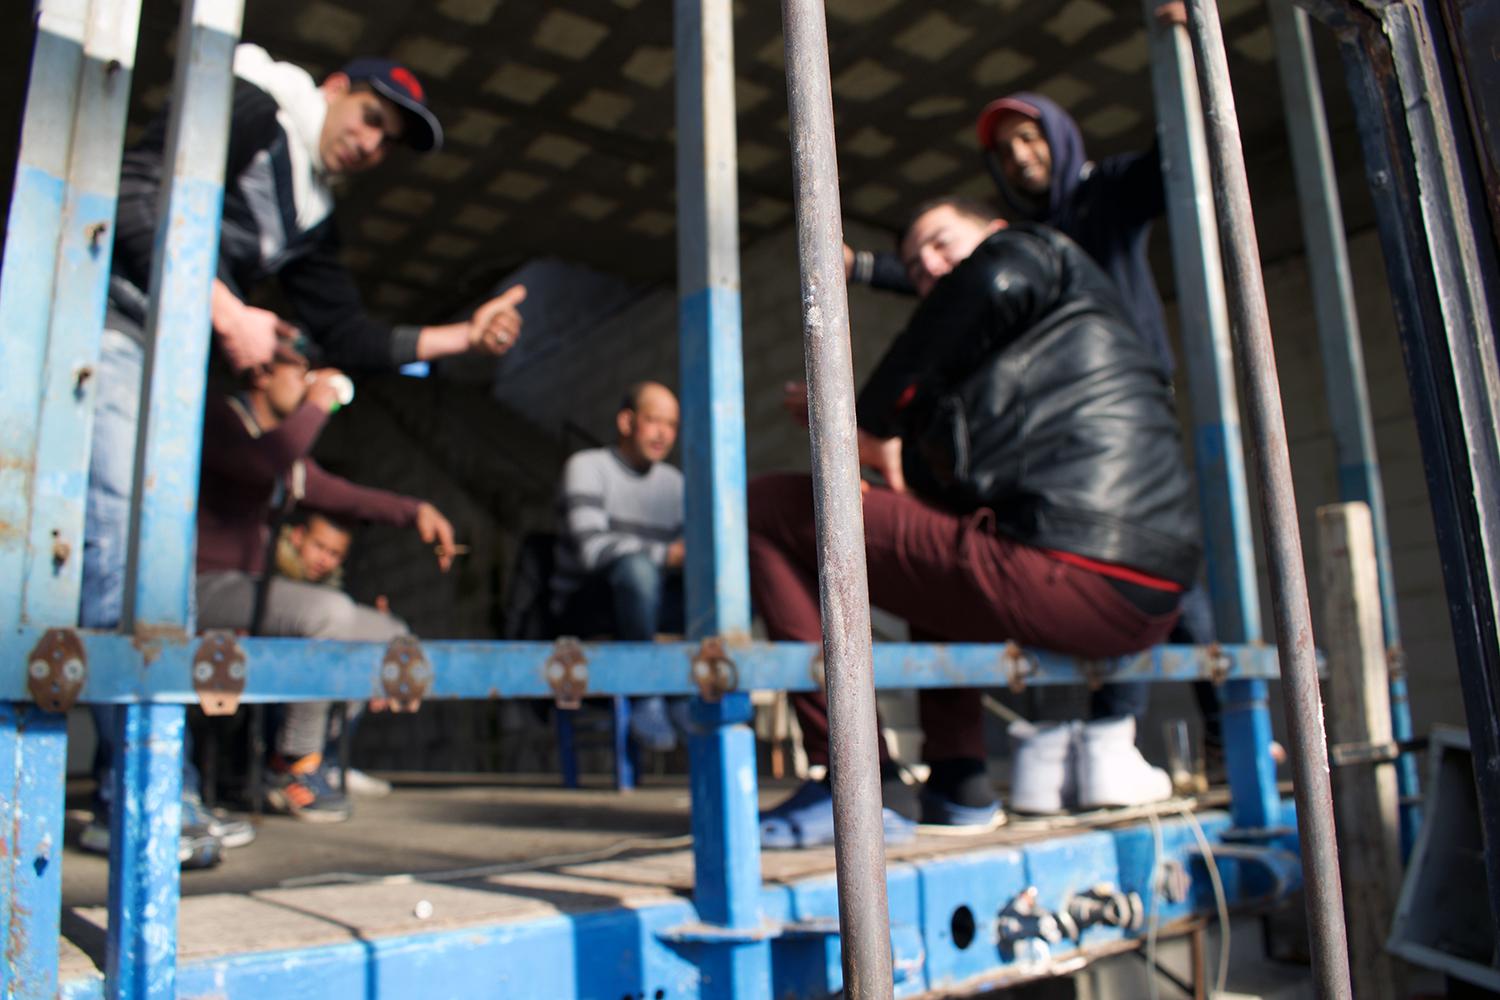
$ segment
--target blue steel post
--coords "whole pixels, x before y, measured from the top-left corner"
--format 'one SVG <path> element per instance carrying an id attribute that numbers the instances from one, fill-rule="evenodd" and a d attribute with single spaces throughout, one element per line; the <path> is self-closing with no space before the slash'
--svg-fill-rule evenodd
<path id="1" fill-rule="evenodd" d="M 41 380 L 28 535 L 21 614 L 23 620 L 49 624 L 76 623 L 82 576 L 84 514 L 96 385 L 92 373 L 98 364 L 112 249 L 116 198 L 141 0 L 93 0 L 88 19 L 75 118 L 64 126 L 72 129 L 67 183 L 53 284 L 48 337 Z"/>
<path id="2" fill-rule="evenodd" d="M 65 627 L 77 624 L 85 490 L 93 400 L 92 368 L 97 364 L 120 156 L 139 13 L 138 0 L 96 3 L 47 5 L 42 12 L 15 195 L 18 215 L 11 224 L 3 295 L 5 320 L 19 323 L 4 336 L 6 445 L 6 513 L 15 517 L 0 534 L 0 569 L 7 571 L 0 624 L 10 627 L 26 622 Z M 32 706 L 6 706 L 0 717 L 0 757 L 9 821 L 3 826 L 4 867 L 0 879 L 0 925 L 6 947 L 0 986 L 6 996 L 38 997 L 55 995 L 60 909 L 60 856 L 66 737 L 63 719 Z"/>
<path id="3" fill-rule="evenodd" d="M 1154 17 L 1157 0 L 1145 0 L 1152 58 L 1151 66 L 1175 273 L 1179 324 L 1195 429 L 1194 450 L 1210 590 L 1220 642 L 1255 642 L 1262 637 L 1261 610 L 1225 290 L 1202 110 L 1190 41 L 1184 28 L 1159 24 Z M 1235 824 L 1243 828 L 1265 829 L 1279 824 L 1280 802 L 1269 748 L 1272 736 L 1265 681 L 1228 681 L 1218 689 Z"/>
<path id="4" fill-rule="evenodd" d="M 686 608 L 689 637 L 721 636 L 729 653 L 749 636 L 750 621 L 745 494 L 744 434 L 732 5 L 730 0 L 676 0 L 674 7 L 676 74 L 679 329 L 687 524 Z M 760 923 L 761 882 L 754 738 L 747 694 L 733 691 L 716 704 L 695 701 L 696 734 L 691 737 L 695 900 L 702 919 L 745 934 L 742 939 L 704 947 L 705 996 L 760 997 L 770 993 L 770 946 L 752 934 Z"/>
<path id="5" fill-rule="evenodd" d="M 40 8 L 0 283 L 0 347 L 0 582 L 0 626 L 10 630 L 21 623 L 22 589 L 40 394 L 72 131 L 55 125 L 74 120 L 82 64 L 87 0 L 50 0 Z M 0 963 L 0 996 L 34 998 L 56 996 L 61 885 L 57 851 L 62 842 L 65 735 L 62 718 L 29 706 L 0 702 Z"/>
<path id="6" fill-rule="evenodd" d="M 127 562 L 125 625 L 141 634 L 190 634 L 201 426 L 210 331 L 209 297 L 217 263 L 223 177 L 228 138 L 233 52 L 240 32 L 243 0 L 195 0 L 183 7 L 164 164 L 171 165 L 162 196 L 151 279 L 141 421 L 133 490 L 132 529 Z M 175 990 L 176 928 L 179 876 L 176 849 L 180 820 L 183 707 L 147 703 L 128 706 L 119 715 L 111 837 L 110 913 L 106 951 L 109 991 L 116 998 L 172 997 Z"/>
<path id="7" fill-rule="evenodd" d="M 1319 78 L 1306 13 L 1287 0 L 1271 0 L 1270 9 L 1308 261 L 1330 413 L 1338 458 L 1340 499 L 1365 502 L 1370 507 L 1375 537 L 1384 637 L 1391 671 L 1389 679 L 1392 731 L 1398 741 L 1411 739 L 1412 731 L 1384 499 L 1340 203 Z M 1419 785 L 1415 755 L 1405 753 L 1397 759 L 1402 855 L 1408 856 L 1420 826 Z"/>
<path id="8" fill-rule="evenodd" d="M 73 121 L 77 106 L 88 0 L 48 0 L 39 7 L 35 47 L 5 240 L 4 269 L 0 276 L 0 350 L 0 582 L 0 624 L 11 626 L 20 623 L 37 425 L 58 245 L 61 233 L 72 129 L 57 125 Z"/>

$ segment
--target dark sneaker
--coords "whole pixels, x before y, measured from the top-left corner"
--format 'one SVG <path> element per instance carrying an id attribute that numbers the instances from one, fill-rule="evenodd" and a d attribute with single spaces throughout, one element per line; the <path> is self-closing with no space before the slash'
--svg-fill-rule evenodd
<path id="1" fill-rule="evenodd" d="M 223 809 L 207 807 L 195 794 L 183 797 L 183 815 L 184 829 L 191 824 L 203 827 L 219 841 L 226 850 L 246 846 L 255 839 L 256 831 L 248 819 L 233 816 Z"/>
<path id="2" fill-rule="evenodd" d="M 196 824 L 190 826 L 184 822 L 178 844 L 178 859 L 181 868 L 185 870 L 203 869 L 215 866 L 222 860 L 223 847 L 219 840 L 203 826 Z M 108 815 L 100 814 L 90 821 L 80 835 L 79 846 L 86 851 L 107 856 L 110 850 L 111 839 Z"/>
<path id="3" fill-rule="evenodd" d="M 832 794 L 828 786 L 819 781 L 807 781 L 791 796 L 774 808 L 760 815 L 761 845 L 763 849 L 795 849 L 831 845 L 834 841 L 834 814 Z M 885 843 L 898 844 L 914 839 L 917 823 L 890 808 L 883 808 L 882 815 Z"/>
<path id="4" fill-rule="evenodd" d="M 666 699 L 661 696 L 649 696 L 632 699 L 630 706 L 629 728 L 631 737 L 641 749 L 658 752 L 669 752 L 677 746 L 677 734 L 669 714 Z"/>
<path id="5" fill-rule="evenodd" d="M 280 756 L 273 756 L 269 786 L 266 792 L 266 801 L 270 809 L 306 822 L 327 823 L 344 822 L 352 814 L 349 801 L 329 784 L 321 768 L 321 754 L 313 753 L 287 764 Z"/>

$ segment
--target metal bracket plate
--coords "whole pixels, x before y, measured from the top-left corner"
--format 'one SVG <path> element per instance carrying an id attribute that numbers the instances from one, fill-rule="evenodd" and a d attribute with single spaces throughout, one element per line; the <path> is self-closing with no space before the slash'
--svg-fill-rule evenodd
<path id="1" fill-rule="evenodd" d="M 214 630 L 205 633 L 192 661 L 192 681 L 204 714 L 208 716 L 232 715 L 237 711 L 247 680 L 247 659 L 231 631 Z"/>
<path id="2" fill-rule="evenodd" d="M 578 709 L 588 686 L 589 671 L 587 658 L 578 639 L 570 636 L 564 636 L 557 639 L 552 653 L 544 664 L 543 670 L 545 679 L 553 691 L 557 708 L 567 710 Z"/>
<path id="3" fill-rule="evenodd" d="M 398 636 L 391 641 L 382 660 L 381 679 L 383 689 L 397 711 L 409 712 L 417 710 L 423 697 L 429 692 L 434 669 L 414 636 Z"/>
<path id="4" fill-rule="evenodd" d="M 738 671 L 732 660 L 727 656 L 722 639 L 715 637 L 709 637 L 702 640 L 699 649 L 691 661 L 690 678 L 698 687 L 703 701 L 712 703 L 720 701 L 724 695 L 735 690 L 738 685 Z"/>
<path id="5" fill-rule="evenodd" d="M 1012 693 L 1019 694 L 1025 690 L 1027 679 L 1036 673 L 1038 668 L 1036 659 L 1015 642 L 1007 642 L 1003 655 L 1007 669 L 1008 687 Z"/>
<path id="6" fill-rule="evenodd" d="M 65 712 L 72 708 L 88 677 L 87 656 L 78 634 L 72 629 L 48 629 L 36 644 L 28 659 L 28 688 L 35 702 L 46 711 Z"/>

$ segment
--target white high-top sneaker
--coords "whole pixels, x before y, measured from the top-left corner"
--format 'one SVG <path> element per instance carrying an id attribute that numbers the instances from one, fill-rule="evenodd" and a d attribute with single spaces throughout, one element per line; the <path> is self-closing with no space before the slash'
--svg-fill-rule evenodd
<path id="1" fill-rule="evenodd" d="M 1102 808 L 1132 806 L 1169 799 L 1173 791 L 1170 778 L 1164 770 L 1150 765 L 1135 746 L 1136 726 L 1132 715 L 1085 722 L 1078 729 L 1075 748 L 1075 759 L 1078 806 L 1085 810 Z"/>
<path id="2" fill-rule="evenodd" d="M 1072 806 L 1074 797 L 1074 779 L 1072 762 L 1075 722 L 1033 724 L 1025 721 L 1016 721 L 1009 726 L 1012 772 L 1010 806 L 1013 811 L 1036 814 L 1059 813 Z"/>

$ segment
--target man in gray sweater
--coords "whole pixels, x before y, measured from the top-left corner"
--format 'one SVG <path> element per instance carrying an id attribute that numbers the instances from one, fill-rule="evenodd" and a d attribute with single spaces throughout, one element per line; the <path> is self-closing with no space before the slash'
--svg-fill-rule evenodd
<path id="1" fill-rule="evenodd" d="M 681 471 L 663 461 L 673 448 L 679 426 L 679 405 L 672 391 L 657 382 L 641 382 L 629 388 L 616 415 L 616 445 L 577 452 L 566 462 L 559 498 L 559 534 L 552 585 L 552 610 L 561 633 L 583 636 L 607 634 L 624 641 L 651 640 L 657 633 L 681 633 L 684 624 L 682 569 L 685 554 L 683 482 Z M 648 749 L 666 750 L 675 745 L 675 734 L 660 696 L 633 700 L 630 729 L 633 738 Z"/>

